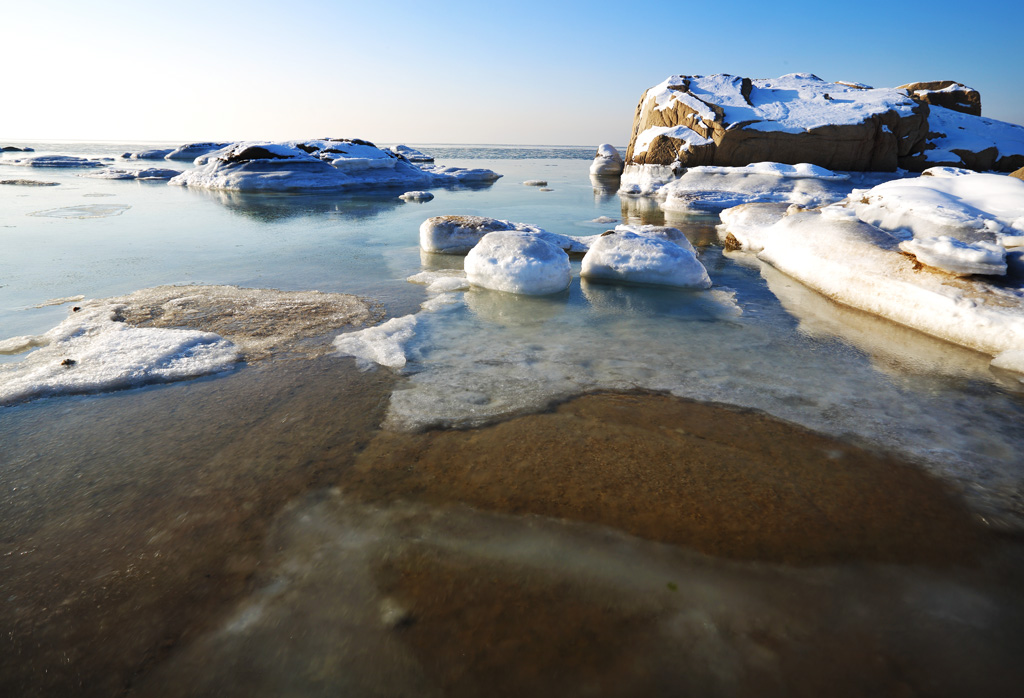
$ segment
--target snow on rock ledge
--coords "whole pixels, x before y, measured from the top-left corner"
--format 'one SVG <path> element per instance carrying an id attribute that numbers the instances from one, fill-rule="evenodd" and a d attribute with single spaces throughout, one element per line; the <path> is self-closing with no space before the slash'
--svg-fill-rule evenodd
<path id="1" fill-rule="evenodd" d="M 512 231 L 499 231 L 485 234 L 466 256 L 464 266 L 468 280 L 472 285 L 499 291 L 529 295 L 545 295 L 560 292 L 569 287 L 571 276 L 569 257 L 563 249 L 541 238 Z"/>
<path id="2" fill-rule="evenodd" d="M 581 276 L 589 280 L 599 280 L 690 288 L 711 288 L 711 282 L 705 268 L 696 257 L 694 250 L 688 242 L 684 245 L 651 235 L 641 235 L 624 230 L 605 233 L 596 240 L 583 258 Z"/>

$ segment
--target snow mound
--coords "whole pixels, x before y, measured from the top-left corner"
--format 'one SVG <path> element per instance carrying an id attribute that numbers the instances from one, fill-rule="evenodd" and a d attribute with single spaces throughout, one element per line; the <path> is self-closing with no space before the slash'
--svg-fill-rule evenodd
<path id="1" fill-rule="evenodd" d="M 134 327 L 118 320 L 119 304 L 101 302 L 82 306 L 55 328 L 40 336 L 17 337 L 0 342 L 0 354 L 17 354 L 36 348 L 19 362 L 0 364 L 0 406 L 49 395 L 98 392 L 186 379 L 231 369 L 240 357 L 237 346 L 217 334 L 181 329 Z"/>
<path id="2" fill-rule="evenodd" d="M 1024 235 L 1024 180 L 997 174 L 983 174 L 948 168 L 934 168 L 925 171 L 921 177 L 891 181 L 866 190 L 854 190 L 849 197 L 850 205 L 860 220 L 905 238 L 914 237 L 928 238 L 940 236 L 955 238 L 967 243 L 980 242 L 998 242 L 1007 237 L 1012 245 L 1017 237 Z"/>
<path id="3" fill-rule="evenodd" d="M 524 235 L 511 231 L 501 231 L 486 234 L 467 255 L 464 264 L 467 277 L 471 284 L 489 289 L 527 295 L 545 295 L 561 291 L 568 287 L 571 280 L 569 257 L 564 250 L 536 236 Z"/>
<path id="4" fill-rule="evenodd" d="M 561 235 L 549 232 L 535 225 L 477 216 L 446 215 L 429 218 L 420 225 L 420 246 L 422 250 L 433 253 L 459 255 L 466 254 L 486 235 L 492 232 L 513 231 L 546 241 L 570 253 L 584 254 L 594 236 L 577 237 Z"/>
<path id="5" fill-rule="evenodd" d="M 706 270 L 696 256 L 692 247 L 687 241 L 685 246 L 671 240 L 651 234 L 643 235 L 624 230 L 603 234 L 594 242 L 582 261 L 581 276 L 589 280 L 603 280 L 686 288 L 710 288 L 711 282 Z"/>
<path id="6" fill-rule="evenodd" d="M 1005 275 L 1007 271 L 1006 256 L 1006 249 L 1000 245 L 986 242 L 977 242 L 969 244 L 948 236 L 940 236 L 928 238 L 917 238 L 899 243 L 899 249 L 914 256 L 923 264 L 958 275 Z"/>
<path id="7" fill-rule="evenodd" d="M 616 148 L 608 143 L 598 146 L 596 157 L 591 164 L 589 172 L 593 175 L 608 175 L 613 176 L 622 174 L 624 163 L 623 158 Z"/>

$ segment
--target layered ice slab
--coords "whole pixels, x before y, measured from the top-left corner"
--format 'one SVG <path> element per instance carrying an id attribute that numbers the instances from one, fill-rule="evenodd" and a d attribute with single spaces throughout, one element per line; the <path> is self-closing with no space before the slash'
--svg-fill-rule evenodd
<path id="1" fill-rule="evenodd" d="M 126 152 L 121 155 L 122 159 L 135 160 L 160 160 L 164 159 L 171 153 L 176 150 L 172 148 L 164 149 L 151 149 L 140 151 L 130 152 Z"/>
<path id="2" fill-rule="evenodd" d="M 181 170 L 161 168 L 129 169 L 107 168 L 82 175 L 87 177 L 103 179 L 128 180 L 169 180 L 174 177 L 181 174 Z"/>
<path id="3" fill-rule="evenodd" d="M 15 354 L 35 349 L 19 362 L 0 364 L 0 406 L 49 395 L 106 391 L 153 383 L 182 380 L 230 369 L 240 358 L 238 347 L 217 334 L 190 330 L 134 327 L 118 320 L 119 304 L 99 302 L 77 308 L 59 325 L 42 335 L 18 337 L 0 341 L 0 353 Z"/>
<path id="4" fill-rule="evenodd" d="M 586 252 L 594 236 L 569 236 L 552 233 L 535 225 L 479 216 L 444 215 L 430 218 L 421 224 L 419 232 L 421 249 L 427 252 L 440 254 L 465 255 L 488 233 L 513 231 L 521 235 L 544 240 L 569 253 L 582 254 Z"/>
<path id="5" fill-rule="evenodd" d="M 431 163 L 435 161 L 433 157 L 409 146 L 399 144 L 391 147 L 390 151 L 405 158 L 411 162 L 418 163 Z"/>
<path id="6" fill-rule="evenodd" d="M 741 166 L 757 162 L 810 163 L 838 171 L 893 171 L 899 168 L 918 171 L 939 163 L 1010 172 L 1024 164 L 1024 153 L 1020 143 L 1024 128 L 980 117 L 980 96 L 973 109 L 959 103 L 976 91 L 948 80 L 951 101 L 940 98 L 946 94 L 914 84 L 898 88 L 874 88 L 858 83 L 825 81 L 810 73 L 797 73 L 771 79 L 752 79 L 728 75 L 674 75 L 646 91 L 638 104 L 625 160 L 627 176 L 632 169 L 650 166 L 671 167 L 678 176 L 683 168 L 706 165 Z M 950 110 L 939 103 L 978 113 Z"/>
<path id="7" fill-rule="evenodd" d="M 598 146 L 597 153 L 591 164 L 589 171 L 591 175 L 614 176 L 620 175 L 623 171 L 624 163 L 622 156 L 614 146 L 608 143 Z"/>
<path id="8" fill-rule="evenodd" d="M 722 232 L 728 246 L 755 252 L 759 258 L 833 300 L 994 357 L 992 365 L 1024 373 L 1024 288 L 1018 283 L 992 283 L 982 278 L 962 278 L 973 267 L 985 273 L 1005 272 L 1005 249 L 998 239 L 1017 241 L 1020 205 L 1024 205 L 1024 182 L 1000 175 L 968 174 L 953 176 L 933 176 L 897 182 L 854 194 L 845 202 L 810 211 L 776 205 L 746 205 L 722 212 Z M 949 232 L 959 232 L 965 239 L 934 236 L 938 226 L 917 218 L 932 215 L 941 211 Z M 1020 190 L 1016 196 L 1003 190 L 1005 183 Z"/>
<path id="9" fill-rule="evenodd" d="M 198 142 L 185 144 L 171 150 L 164 155 L 164 159 L 175 160 L 192 161 L 198 157 L 224 148 L 232 144 L 226 142 Z"/>
<path id="10" fill-rule="evenodd" d="M 472 285 L 493 290 L 526 295 L 546 295 L 566 290 L 571 280 L 571 272 L 568 254 L 561 248 L 539 237 L 532 235 L 523 235 L 514 231 L 500 231 L 487 234 L 470 250 L 465 259 L 464 266 L 467 278 Z"/>
<path id="11" fill-rule="evenodd" d="M 836 202 L 844 198 L 853 186 L 850 173 L 839 173 L 807 163 L 790 165 L 774 162 L 759 162 L 741 167 L 701 166 L 688 168 L 679 177 L 666 168 L 634 168 L 623 177 L 620 194 L 653 196 L 661 201 L 661 209 L 672 211 L 683 211 L 721 209 L 752 202 L 782 202 L 813 206 Z"/>
<path id="12" fill-rule="evenodd" d="M 229 286 L 161 286 L 114 298 L 86 301 L 72 308 L 63 323 L 41 335 L 15 337 L 0 341 L 0 354 L 26 354 L 20 361 L 0 364 L 0 406 L 50 395 L 100 392 L 192 378 L 231 369 L 239 360 L 254 361 L 285 351 L 314 357 L 327 351 L 326 340 L 319 344 L 313 341 L 341 328 L 379 320 L 381 313 L 375 306 L 354 296 L 313 292 L 285 292 L 267 289 L 245 289 Z"/>
<path id="13" fill-rule="evenodd" d="M 680 239 L 673 241 L 652 235 L 642 235 L 626 230 L 617 230 L 604 233 L 595 240 L 582 260 L 581 277 L 590 280 L 610 281 L 637 284 L 706 289 L 711 287 L 711 281 L 703 264 L 697 259 L 695 250 L 680 232 Z"/>
<path id="14" fill-rule="evenodd" d="M 501 176 L 489 171 L 470 171 L 457 168 L 448 171 L 430 171 L 420 168 L 393 152 L 379 149 L 371 143 L 356 139 L 323 139 L 311 141 L 240 143 L 195 158 L 196 167 L 171 180 L 169 184 L 210 189 L 241 191 L 337 191 L 354 188 L 400 186 L 404 187 L 441 186 L 484 177 L 485 172 L 493 179 Z"/>
<path id="15" fill-rule="evenodd" d="M 105 164 L 102 160 L 62 155 L 42 155 L 32 157 L 19 159 L 5 160 L 3 164 L 42 168 L 90 168 L 103 167 Z"/>

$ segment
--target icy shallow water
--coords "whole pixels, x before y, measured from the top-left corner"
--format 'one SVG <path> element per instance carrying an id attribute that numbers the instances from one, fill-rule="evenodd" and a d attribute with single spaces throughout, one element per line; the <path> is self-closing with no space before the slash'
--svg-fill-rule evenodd
<path id="1" fill-rule="evenodd" d="M 1018 527 L 1023 511 L 1024 401 L 1017 377 L 990 369 L 987 358 L 831 303 L 747 255 L 723 252 L 714 231 L 715 217 L 663 212 L 649 199 L 619 200 L 615 184 L 589 181 L 589 149 L 529 150 L 418 146 L 444 164 L 491 168 L 505 176 L 490 187 L 435 191 L 433 201 L 404 203 L 399 190 L 347 195 L 254 195 L 190 190 L 157 182 L 91 180 L 72 170 L 33 170 L 0 164 L 0 178 L 58 182 L 58 187 L 0 185 L 0 338 L 44 333 L 64 320 L 71 306 L 50 300 L 114 297 L 165 284 L 202 284 L 349 293 L 380 301 L 389 317 L 417 317 L 402 369 L 354 375 L 347 393 L 333 382 L 354 373 L 350 359 L 252 366 L 218 377 L 99 396 L 56 398 L 0 409 L 0 427 L 9 426 L 0 465 L 7 515 L 1 530 L 13 541 L 5 565 L 25 565 L 45 555 L 45 547 L 18 548 L 22 531 L 41 529 L 74 551 L 76 523 L 59 524 L 66 497 L 100 535 L 104 556 L 120 549 L 127 557 L 110 563 L 124 581 L 136 574 L 121 541 L 128 530 L 148 556 L 157 532 L 215 515 L 225 491 L 239 492 L 234 523 L 245 530 L 264 482 L 249 467 L 302 471 L 316 457 L 324 414 L 355 421 L 352 409 L 396 431 L 483 424 L 590 390 L 641 388 L 752 407 L 817 430 L 908 455 L 962 491 L 973 509 L 998 525 Z M 588 529 L 566 532 L 549 523 L 465 514 L 466 537 L 431 520 L 418 529 L 389 528 L 404 512 L 349 509 L 343 499 L 297 503 L 278 524 L 284 544 L 251 593 L 166 669 L 195 666 L 208 648 L 228 673 L 210 675 L 209 686 L 230 680 L 240 655 L 277 652 L 281 629 L 298 632 L 322 608 L 341 619 L 355 606 L 365 613 L 322 643 L 307 635 L 313 659 L 332 681 L 360 658 L 344 649 L 360 639 L 392 645 L 380 636 L 379 602 L 365 571 L 346 578 L 352 560 L 365 567 L 368 551 L 419 535 L 428 548 L 476 552 L 482 535 L 507 559 L 460 571 L 461 579 L 494 573 L 514 587 L 526 567 L 545 569 L 557 579 L 548 602 L 557 607 L 598 570 L 610 577 L 638 569 L 640 577 L 612 580 L 616 605 L 657 619 L 662 645 L 709 634 L 710 642 L 697 642 L 727 689 L 737 666 L 764 660 L 757 618 L 788 617 L 784 653 L 797 652 L 808 637 L 828 637 L 831 625 L 766 597 L 802 598 L 803 591 L 852 615 L 841 599 L 867 582 L 875 590 L 858 602 L 884 616 L 889 590 L 897 587 L 907 600 L 926 597 L 925 612 L 898 610 L 913 622 L 953 616 L 956 627 L 969 627 L 980 656 L 990 651 L 983 636 L 1016 593 L 999 588 L 998 574 L 970 584 L 910 569 L 824 570 L 721 569 L 715 562 L 675 560 L 679 554 Z M 620 222 L 676 225 L 694 242 L 715 286 L 709 291 L 675 291 L 580 282 L 578 259 L 568 291 L 546 298 L 523 298 L 477 289 L 434 296 L 406 278 L 424 271 L 461 269 L 462 259 L 420 253 L 417 227 L 427 217 L 446 214 L 478 215 L 530 223 L 567 235 L 594 235 Z M 727 576 L 737 593 L 669 603 L 638 601 L 670 581 L 685 590 L 718 588 Z M 37 151 L 105 158 L 154 144 L 33 144 Z M 293 643 L 268 672 L 286 683 L 307 656 Z M 397 665 L 413 668 L 392 677 L 400 685 L 418 670 L 405 654 L 359 678 L 386 692 L 378 677 Z M 141 490 L 137 513 L 106 521 L 125 491 L 124 477 Z M 1021 640 L 1012 628 L 1001 626 L 993 643 L 999 667 Z M 911 643 L 938 669 L 951 647 L 932 647 L 924 630 Z M 161 501 L 174 525 L 149 522 L 148 498 Z M 199 477 L 177 456 L 177 449 L 208 461 Z M 81 563 L 89 585 L 110 572 Z M 52 215 L 53 211 L 82 211 L 119 213 L 104 216 Z M 64 575 L 59 559 L 40 564 L 47 574 Z M 856 626 L 842 645 L 854 648 L 866 626 Z M 521 185 L 533 179 L 547 180 L 551 192 Z M 886 641 L 900 630 L 898 621 L 878 632 Z M 229 475 L 247 483 L 233 490 L 219 481 Z M 116 161 L 115 167 L 150 167 L 152 162 Z M 354 589 L 332 597 L 341 578 Z M 171 396 L 192 393 L 198 406 Z M 103 406 L 102 424 L 90 418 Z"/>

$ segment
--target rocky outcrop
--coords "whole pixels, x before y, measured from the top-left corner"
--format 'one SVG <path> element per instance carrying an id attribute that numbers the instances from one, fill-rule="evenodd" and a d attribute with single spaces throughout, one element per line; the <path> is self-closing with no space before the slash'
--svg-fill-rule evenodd
<path id="1" fill-rule="evenodd" d="M 1024 167 L 1021 168 L 1011 173 L 1010 172 L 1010 176 L 1020 179 L 1024 180 Z"/>
<path id="2" fill-rule="evenodd" d="M 680 173 L 687 167 L 707 165 L 737 167 L 767 161 L 789 164 L 811 163 L 835 171 L 891 171 L 901 168 L 917 171 L 940 165 L 1007 172 L 1024 165 L 1024 128 L 980 117 L 980 96 L 973 90 L 953 81 L 913 83 L 902 88 L 876 89 L 856 83 L 827 82 L 811 74 L 793 74 L 774 79 L 752 79 L 726 75 L 700 76 L 673 76 L 645 92 L 637 107 L 625 165 L 665 165 Z"/>
<path id="3" fill-rule="evenodd" d="M 976 116 L 981 116 L 981 98 L 979 92 L 958 82 L 947 80 L 945 81 L 916 82 L 903 85 L 896 89 L 906 90 L 910 96 L 916 100 L 924 102 L 932 106 L 937 106 Z"/>

